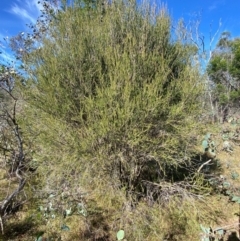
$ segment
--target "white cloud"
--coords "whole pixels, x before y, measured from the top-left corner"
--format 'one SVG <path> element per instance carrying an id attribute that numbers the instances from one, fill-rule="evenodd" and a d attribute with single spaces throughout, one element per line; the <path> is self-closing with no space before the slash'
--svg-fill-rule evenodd
<path id="1" fill-rule="evenodd" d="M 218 1 L 214 1 L 208 8 L 209 11 L 212 11 L 220 6 L 225 5 L 225 0 L 216 0 Z"/>
<path id="2" fill-rule="evenodd" d="M 8 65 L 9 64 L 11 65 L 16 62 L 16 60 L 13 55 L 9 52 L 5 50 L 6 49 L 0 47 L 0 64 L 4 64 Z"/>
<path id="3" fill-rule="evenodd" d="M 21 18 L 25 20 L 26 18 L 26 20 L 30 20 L 31 23 L 34 23 L 35 22 L 35 18 L 32 17 L 27 10 L 24 9 L 19 7 L 19 6 L 16 5 L 11 8 L 12 13 L 15 13 L 13 14 L 17 15 Z"/>
<path id="4" fill-rule="evenodd" d="M 39 5 L 39 0 L 15 0 L 10 9 L 6 10 L 8 12 L 19 19 L 19 23 L 17 19 L 17 21 L 14 25 L 15 32 L 19 30 L 20 31 L 27 31 L 30 29 L 24 25 L 27 24 L 35 24 L 38 18 L 42 13 L 43 7 L 41 3 Z M 11 62 L 15 60 L 15 59 L 8 45 L 8 44 L 2 39 L 7 38 L 7 35 L 12 36 L 11 31 L 2 29 L 0 29 L 0 64 L 4 62 Z M 12 22 L 16 22 L 15 18 L 13 18 Z M 11 16 L 8 18 L 11 19 Z M 7 26 L 4 27 L 7 28 Z"/>
<path id="5" fill-rule="evenodd" d="M 5 64 L 14 62 L 15 60 L 14 56 L 10 53 L 9 49 L 8 49 L 4 39 L 6 39 L 7 42 L 8 37 L 3 35 L 0 32 L 0 65 L 2 62 L 2 64 L 6 63 Z"/>
<path id="6" fill-rule="evenodd" d="M 43 8 L 41 4 L 38 4 L 38 0 L 22 0 L 24 1 L 19 1 L 13 5 L 12 6 L 10 10 L 10 12 L 23 20 L 23 21 L 28 22 L 35 23 L 38 17 L 41 13 L 41 11 Z"/>

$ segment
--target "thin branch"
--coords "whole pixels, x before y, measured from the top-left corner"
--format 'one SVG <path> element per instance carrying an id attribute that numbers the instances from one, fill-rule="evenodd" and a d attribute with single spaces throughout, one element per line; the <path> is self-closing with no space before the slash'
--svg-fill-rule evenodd
<path id="1" fill-rule="evenodd" d="M 0 221 L 1 231 L 3 235 L 4 233 L 4 231 L 2 218 L 0 215 Z"/>
<path id="2" fill-rule="evenodd" d="M 211 162 L 212 160 L 213 159 L 209 159 L 209 160 L 202 164 L 197 171 L 197 173 L 199 173 L 203 167 L 204 166 Z"/>

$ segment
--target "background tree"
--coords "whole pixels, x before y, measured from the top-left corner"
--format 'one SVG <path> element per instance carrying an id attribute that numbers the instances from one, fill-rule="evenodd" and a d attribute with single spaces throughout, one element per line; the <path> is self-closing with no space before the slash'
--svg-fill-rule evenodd
<path id="1" fill-rule="evenodd" d="M 210 79 L 214 82 L 215 86 L 215 102 L 219 103 L 219 109 L 225 110 L 234 103 L 238 105 L 239 96 L 240 92 L 239 91 L 239 60 L 240 42 L 238 38 L 232 39 L 229 32 L 223 32 L 214 51 L 211 59 L 207 68 Z"/>

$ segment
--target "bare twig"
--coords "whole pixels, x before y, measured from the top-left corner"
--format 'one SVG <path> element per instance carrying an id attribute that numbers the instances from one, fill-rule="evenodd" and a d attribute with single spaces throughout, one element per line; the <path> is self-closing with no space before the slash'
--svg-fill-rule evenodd
<path id="1" fill-rule="evenodd" d="M 0 147 L 0 150 L 2 150 L 5 157 L 6 157 L 6 152 L 10 153 L 11 159 L 11 163 L 12 167 L 9 172 L 14 173 L 19 182 L 17 187 L 10 191 L 6 196 L 0 203 L 0 221 L 1 231 L 4 235 L 4 219 L 10 214 L 15 212 L 17 208 L 23 204 L 26 200 L 21 200 L 20 202 L 14 203 L 16 201 L 16 197 L 21 193 L 26 183 L 26 179 L 24 175 L 26 171 L 26 163 L 22 137 L 19 127 L 16 115 L 17 108 L 17 103 L 18 99 L 12 95 L 13 85 L 10 86 L 9 82 L 6 78 L 12 78 L 9 76 L 4 79 L 0 79 L 0 89 L 4 90 L 12 100 L 13 107 L 12 108 L 12 112 L 9 112 L 7 107 L 3 107 L 3 113 L 0 118 L 6 123 L 6 127 L 4 124 L 4 128 L 11 133 L 10 137 L 3 135 L 4 141 L 5 143 L 12 142 L 17 144 L 11 144 L 10 148 L 4 146 Z"/>
<path id="2" fill-rule="evenodd" d="M 209 160 L 202 164 L 197 171 L 197 173 L 199 173 L 203 167 L 212 161 L 212 159 L 209 159 Z"/>

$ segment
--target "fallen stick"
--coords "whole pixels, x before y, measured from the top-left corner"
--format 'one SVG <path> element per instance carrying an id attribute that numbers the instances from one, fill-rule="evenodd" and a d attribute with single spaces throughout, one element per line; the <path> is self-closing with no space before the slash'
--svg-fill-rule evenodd
<path id="1" fill-rule="evenodd" d="M 211 162 L 212 159 L 209 159 L 209 160 L 202 164 L 197 171 L 199 173 L 203 167 L 204 166 Z"/>

